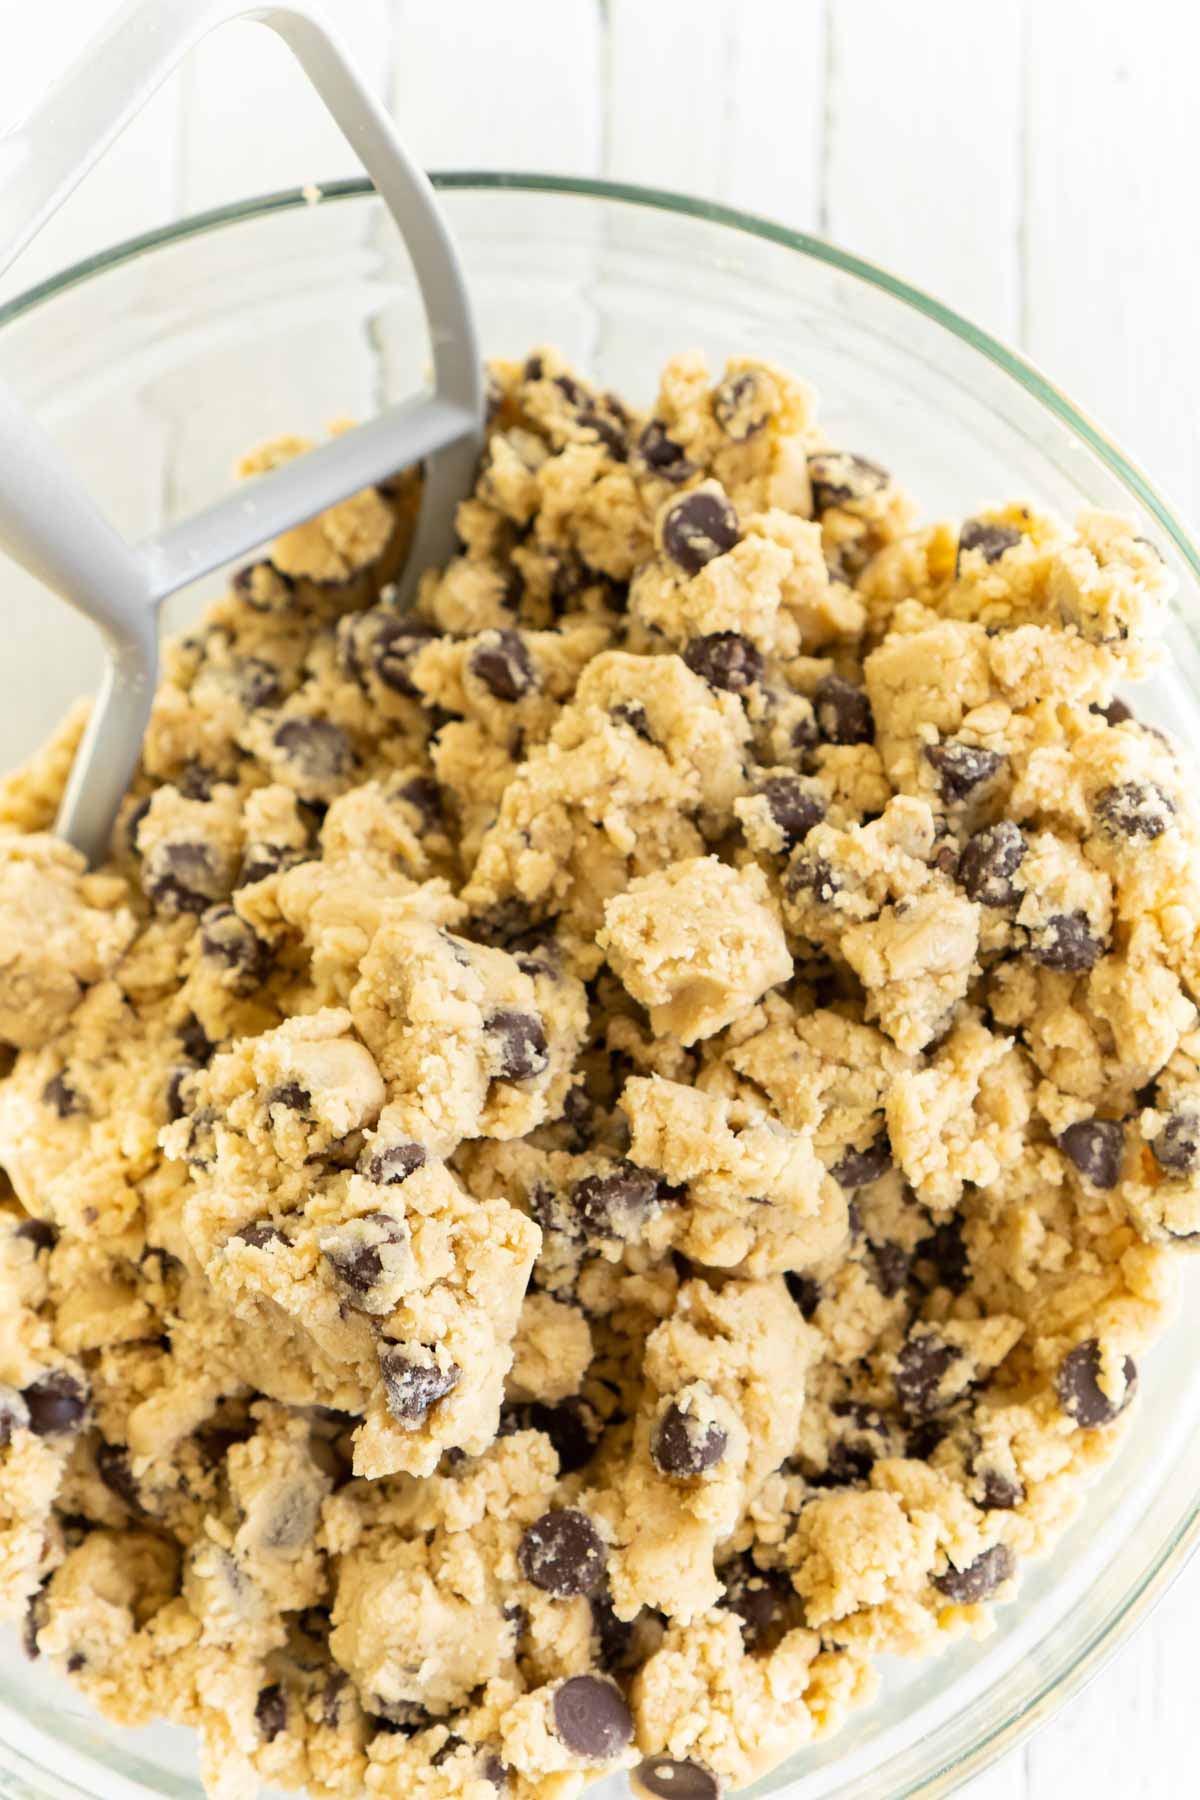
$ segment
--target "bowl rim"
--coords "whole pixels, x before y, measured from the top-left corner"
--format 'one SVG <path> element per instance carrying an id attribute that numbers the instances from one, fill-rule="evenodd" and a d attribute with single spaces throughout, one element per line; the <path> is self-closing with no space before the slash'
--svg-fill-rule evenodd
<path id="1" fill-rule="evenodd" d="M 464 169 L 429 172 L 437 192 L 501 191 L 606 200 L 700 220 L 772 242 L 856 278 L 929 318 L 999 367 L 1081 439 L 1163 530 L 1199 585 L 1200 550 L 1174 504 L 1166 499 L 1135 460 L 1120 449 L 1108 432 L 1025 355 L 901 277 L 822 238 L 784 226 L 769 218 L 676 191 L 591 177 L 532 172 Z M 1065 1668 L 1041 1678 L 1033 1693 L 1009 1709 L 973 1745 L 895 1790 L 891 1800 L 939 1800 L 984 1771 L 1072 1700 L 1144 1621 L 1200 1543 L 1200 1500 L 1198 1496 L 1134 1587 L 1110 1608 Z M 0 304 L 0 331 L 64 292 L 154 250 L 254 219 L 374 195 L 374 185 L 367 177 L 351 177 L 270 192 L 197 212 L 122 240 L 73 263 Z"/>

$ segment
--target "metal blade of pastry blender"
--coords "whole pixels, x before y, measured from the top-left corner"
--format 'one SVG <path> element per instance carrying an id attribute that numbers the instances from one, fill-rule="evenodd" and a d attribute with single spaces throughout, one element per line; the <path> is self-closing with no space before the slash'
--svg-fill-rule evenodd
<path id="1" fill-rule="evenodd" d="M 158 611 L 167 595 L 360 489 L 419 461 L 425 466 L 421 508 L 398 599 L 406 603 L 421 572 L 451 553 L 455 505 L 470 489 L 482 439 L 484 400 L 482 361 L 469 296 L 453 241 L 428 180 L 408 156 L 333 32 L 310 0 L 258 6 L 242 0 L 132 0 L 35 110 L 0 139 L 0 271 L 15 258 L 187 53 L 213 29 L 238 18 L 259 22 L 283 38 L 357 153 L 406 242 L 423 300 L 432 348 L 434 392 L 410 398 L 138 545 L 129 545 L 102 515 L 52 441 L 11 392 L 0 386 L 0 549 L 97 624 L 106 646 L 106 671 L 63 798 L 56 829 L 95 863 L 106 853 L 116 812 L 137 765 L 157 678 Z"/>

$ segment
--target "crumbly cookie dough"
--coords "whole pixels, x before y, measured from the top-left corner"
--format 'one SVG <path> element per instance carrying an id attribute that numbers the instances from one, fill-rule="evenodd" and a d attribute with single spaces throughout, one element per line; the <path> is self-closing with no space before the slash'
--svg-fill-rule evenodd
<path id="1" fill-rule="evenodd" d="M 416 511 L 414 477 L 357 496 L 288 535 L 169 650 L 139 773 L 100 871 L 47 834 L 81 718 L 0 792 L 0 1595 L 26 1643 L 118 1722 L 163 1716 L 196 1728 L 212 1795 L 248 1800 L 260 1782 L 339 1800 L 569 1800 L 597 1777 L 626 1769 L 642 1796 L 716 1800 L 839 1723 L 872 1692 L 878 1654 L 933 1652 L 1016 1593 L 1023 1562 L 1048 1550 L 1127 1423 L 1141 1356 L 1170 1314 L 1174 1249 L 1200 1240 L 1200 840 L 1177 749 L 1114 694 L 1150 669 L 1171 579 L 1153 547 L 1123 520 L 1091 512 L 1069 525 L 1021 503 L 926 527 L 888 471 L 823 437 L 808 388 L 758 360 L 674 359 L 646 413 L 596 389 L 549 351 L 491 369 L 493 411 L 476 489 L 457 515 L 461 550 L 402 615 L 390 596 Z M 307 447 L 285 438 L 246 459 L 247 479 Z"/>

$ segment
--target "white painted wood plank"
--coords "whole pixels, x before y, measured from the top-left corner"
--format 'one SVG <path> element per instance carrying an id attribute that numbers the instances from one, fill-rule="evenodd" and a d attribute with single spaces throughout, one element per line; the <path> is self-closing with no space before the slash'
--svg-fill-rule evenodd
<path id="1" fill-rule="evenodd" d="M 892 5 L 891 0 L 833 0 L 831 11 L 827 224 L 830 237 L 916 283 L 989 328 L 1014 338 L 1019 324 L 1018 240 L 1021 213 L 1022 11 L 1020 0 L 964 7 L 960 0 L 924 0 L 920 7 Z"/>
<path id="2" fill-rule="evenodd" d="M 1193 397 L 1200 364 L 1196 351 L 1195 296 L 1200 286 L 1200 234 L 1193 226 L 1196 156 L 1195 73 L 1200 55 L 1200 11 L 1165 0 L 1143 0 L 1134 19 L 1122 8 L 1080 0 L 1034 6 L 1031 21 L 1027 348 L 1067 390 L 1087 406 L 1194 514 L 1200 494 L 1200 426 Z"/>
<path id="3" fill-rule="evenodd" d="M 726 203 L 776 219 L 795 228 L 814 231 L 819 228 L 828 20 L 824 0 L 795 0 L 791 5 L 765 0 L 760 6 L 733 5 L 728 65 L 720 74 L 726 97 L 721 111 L 722 141 L 715 196 Z M 665 109 L 669 126 L 674 124 L 670 109 Z"/>
<path id="4" fill-rule="evenodd" d="M 184 113 L 181 152 L 183 205 L 187 211 L 217 205 L 266 191 L 361 173 L 359 162 L 286 46 L 271 32 L 254 23 L 236 23 L 213 33 L 190 57 L 184 71 Z M 380 96 L 386 93 L 391 53 L 391 21 L 387 0 L 340 0 L 336 15 L 339 32 Z"/>
<path id="5" fill-rule="evenodd" d="M 598 0 L 521 0 L 515 9 L 473 0 L 394 0 L 395 47 L 392 91 L 394 115 L 407 144 L 426 166 L 597 173 L 600 165 L 601 30 Z"/>
<path id="6" fill-rule="evenodd" d="M 735 8 L 719 0 L 698 7 L 692 0 L 608 0 L 608 72 L 609 93 L 605 173 L 614 178 L 719 198 L 728 133 L 731 86 L 726 77 L 734 62 Z"/>

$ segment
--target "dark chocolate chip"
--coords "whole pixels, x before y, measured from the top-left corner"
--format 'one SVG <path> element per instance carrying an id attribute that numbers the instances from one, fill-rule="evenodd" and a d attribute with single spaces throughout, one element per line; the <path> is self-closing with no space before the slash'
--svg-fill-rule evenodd
<path id="1" fill-rule="evenodd" d="M 637 1787 L 655 1800 L 721 1800 L 722 1784 L 711 1770 L 689 1759 L 676 1759 L 663 1755 L 656 1755 L 643 1760 L 633 1772 L 632 1778 Z"/>
<path id="2" fill-rule="evenodd" d="M 1134 715 L 1130 707 L 1119 697 L 1113 697 L 1106 705 L 1093 703 L 1088 710 L 1105 718 L 1106 722 L 1112 727 L 1134 719 Z"/>
<path id="3" fill-rule="evenodd" d="M 1014 1560 L 1008 1546 L 1001 1542 L 989 1547 L 962 1570 L 951 1565 L 942 1573 L 932 1577 L 932 1585 L 953 1602 L 962 1605 L 976 1604 L 990 1595 L 1014 1574 Z"/>
<path id="4" fill-rule="evenodd" d="M 689 640 L 684 649 L 683 659 L 688 668 L 715 688 L 739 694 L 763 678 L 763 660 L 760 652 L 749 640 L 736 633 L 721 632 Z"/>
<path id="5" fill-rule="evenodd" d="M 246 851 L 235 886 L 239 889 L 258 882 L 274 874 L 285 871 L 309 859 L 306 852 L 272 844 L 264 843 L 252 846 Z"/>
<path id="6" fill-rule="evenodd" d="M 369 1180 L 378 1185 L 398 1185 L 426 1163 L 427 1155 L 423 1147 L 415 1143 L 399 1143 L 382 1149 L 374 1148 L 364 1151 L 359 1163 L 359 1171 Z"/>
<path id="7" fill-rule="evenodd" d="M 830 1169 L 830 1173 L 843 1189 L 854 1190 L 879 1180 L 893 1168 L 890 1142 L 886 1130 L 879 1133 L 869 1146 L 862 1150 L 848 1149 Z"/>
<path id="8" fill-rule="evenodd" d="M 42 1102 L 61 1118 L 86 1115 L 89 1109 L 86 1099 L 77 1091 L 64 1074 L 60 1072 L 48 1081 L 42 1091 Z"/>
<path id="9" fill-rule="evenodd" d="M 418 776 L 411 779 L 396 791 L 395 798 L 414 808 L 421 818 L 421 832 L 426 833 L 443 827 L 441 788 L 434 778 Z"/>
<path id="10" fill-rule="evenodd" d="M 95 1456 L 97 1473 L 101 1481 L 117 1499 L 137 1515 L 144 1512 L 137 1481 L 133 1475 L 128 1453 L 125 1447 L 101 1441 L 96 1450 Z"/>
<path id="11" fill-rule="evenodd" d="M 938 1224 L 931 1235 L 917 1245 L 917 1256 L 933 1265 L 935 1283 L 946 1288 L 955 1295 L 960 1294 L 969 1284 L 971 1274 L 970 1259 L 963 1233 L 962 1221 L 956 1217 Z"/>
<path id="12" fill-rule="evenodd" d="M 661 532 L 663 552 L 688 575 L 695 575 L 709 562 L 732 549 L 740 541 L 737 512 L 723 494 L 700 488 L 681 497 L 670 505 L 663 518 Z"/>
<path id="13" fill-rule="evenodd" d="M 821 679 L 813 696 L 814 711 L 819 731 L 826 742 L 837 745 L 849 745 L 873 742 L 875 731 L 873 712 L 866 692 L 839 675 L 832 673 Z"/>
<path id="14" fill-rule="evenodd" d="M 769 421 L 772 411 L 772 396 L 765 382 L 751 369 L 725 378 L 714 390 L 712 403 L 714 416 L 725 435 L 734 442 L 741 443 L 762 431 Z"/>
<path id="15" fill-rule="evenodd" d="M 841 883 L 830 865 L 824 858 L 802 851 L 794 855 L 788 867 L 786 885 L 789 896 L 801 902 L 809 901 L 824 905 L 830 904 L 840 889 Z"/>
<path id="16" fill-rule="evenodd" d="M 362 1216 L 362 1222 L 372 1224 L 378 1235 L 378 1241 L 373 1243 L 362 1241 L 341 1243 L 336 1240 L 322 1248 L 322 1253 L 338 1281 L 355 1297 L 366 1297 L 377 1287 L 383 1275 L 382 1249 L 384 1245 L 405 1242 L 406 1232 L 401 1223 L 387 1213 L 373 1212 Z"/>
<path id="17" fill-rule="evenodd" d="M 590 1593 L 601 1585 L 607 1566 L 607 1553 L 603 1540 L 586 1514 L 575 1508 L 550 1509 L 526 1529 L 518 1550 L 518 1560 L 523 1574 L 534 1585 L 558 1598 Z"/>
<path id="18" fill-rule="evenodd" d="M 264 1104 L 268 1111 L 276 1107 L 280 1107 L 302 1114 L 307 1113 L 311 1103 L 312 1096 L 308 1089 L 294 1082 L 280 1084 L 265 1095 Z"/>
<path id="19" fill-rule="evenodd" d="M 811 454 L 808 461 L 814 508 L 818 514 L 830 507 L 863 502 L 889 485 L 890 477 L 886 470 L 869 460 L 849 452 L 828 451 Z"/>
<path id="20" fill-rule="evenodd" d="M 785 849 L 792 850 L 825 816 L 826 808 L 824 799 L 820 792 L 798 775 L 786 773 L 768 777 L 759 789 L 760 794 L 766 799 L 770 815 L 782 834 Z"/>
<path id="21" fill-rule="evenodd" d="M 946 1343 L 932 1332 L 925 1331 L 911 1336 L 900 1350 L 894 1381 L 897 1398 L 904 1411 L 911 1417 L 919 1419 L 936 1413 L 945 1403 L 938 1393 L 942 1380 L 951 1367 L 961 1359 L 962 1351 Z"/>
<path id="22" fill-rule="evenodd" d="M 215 770 L 195 760 L 191 760 L 184 764 L 177 780 L 178 789 L 186 798 L 204 801 L 209 800 L 220 778 Z"/>
<path id="23" fill-rule="evenodd" d="M 1168 1118 L 1167 1123 L 1151 1142 L 1151 1148 L 1156 1160 L 1162 1168 L 1173 1174 L 1193 1173 L 1200 1165 L 1200 1105 L 1185 1102 L 1176 1106 Z"/>
<path id="24" fill-rule="evenodd" d="M 272 965 L 271 948 L 231 906 L 221 905 L 208 910 L 201 919 L 200 944 L 202 954 L 232 976 L 237 992 L 249 993 L 262 984 Z"/>
<path id="25" fill-rule="evenodd" d="M 623 1238 L 646 1217 L 658 1197 L 660 1184 L 652 1173 L 629 1163 L 625 1163 L 608 1175 L 595 1174 L 585 1177 L 573 1187 L 570 1203 L 586 1234 L 605 1237 Z"/>
<path id="26" fill-rule="evenodd" d="M 782 1631 L 786 1619 L 785 1602 L 792 1591 L 786 1575 L 775 1571 L 761 1571 L 747 1554 L 722 1567 L 719 1572 L 724 1584 L 724 1591 L 718 1603 L 722 1609 L 733 1612 L 740 1620 L 743 1638 L 748 1649 L 769 1648 Z"/>
<path id="27" fill-rule="evenodd" d="M 655 1467 L 666 1476 L 682 1479 L 695 1477 L 720 1463 L 728 1446 L 728 1433 L 715 1421 L 703 1421 L 675 1401 L 665 1411 L 651 1438 L 650 1454 Z"/>
<path id="28" fill-rule="evenodd" d="M 1079 1343 L 1066 1356 L 1060 1366 L 1055 1379 L 1056 1392 L 1062 1409 L 1082 1427 L 1091 1428 L 1107 1425 L 1117 1418 L 1133 1397 L 1137 1382 L 1137 1370 L 1132 1358 L 1125 1356 L 1123 1364 L 1125 1390 L 1122 1397 L 1114 1402 L 1100 1385 L 1101 1355 L 1099 1342 L 1094 1338 Z"/>
<path id="29" fill-rule="evenodd" d="M 411 665 L 415 656 L 424 645 L 441 635 L 433 624 L 408 616 L 391 616 L 381 613 L 375 622 L 369 649 L 371 663 L 380 681 L 394 692 L 413 698 L 419 698 L 419 692 L 412 680 Z"/>
<path id="30" fill-rule="evenodd" d="M 1147 842 L 1156 839 L 1174 823 L 1176 808 L 1174 801 L 1156 783 L 1131 780 L 1103 787 L 1096 795 L 1093 802 L 1093 811 L 1104 833 L 1113 838 Z"/>
<path id="31" fill-rule="evenodd" d="M 57 1242 L 58 1234 L 56 1228 L 44 1220 L 30 1217 L 23 1220 L 16 1226 L 13 1233 L 14 1237 L 32 1243 L 36 1252 L 53 1249 Z"/>
<path id="32" fill-rule="evenodd" d="M 996 1470 L 988 1470 L 983 1472 L 983 1505 L 988 1509 L 1010 1510 L 1021 1504 L 1025 1497 L 1025 1490 L 1021 1483 Z"/>
<path id="33" fill-rule="evenodd" d="M 1028 847 L 1023 833 L 1010 820 L 1001 820 L 976 834 L 968 841 L 959 860 L 957 877 L 969 899 L 994 907 L 1010 906 L 1016 900 L 1016 889 L 1012 877 L 1024 858 Z"/>
<path id="34" fill-rule="evenodd" d="M 260 1220 L 251 1222 L 236 1231 L 233 1236 L 250 1247 L 259 1250 L 266 1249 L 276 1243 L 287 1243 L 284 1232 L 270 1222 Z"/>
<path id="35" fill-rule="evenodd" d="M 499 1009 L 486 1016 L 484 1027 L 498 1080 L 517 1081 L 530 1079 L 544 1072 L 549 1067 L 549 1048 L 543 1023 L 539 1015 L 511 1009 Z"/>
<path id="36" fill-rule="evenodd" d="M 354 755 L 350 740 L 342 729 L 328 720 L 314 717 L 295 717 L 283 721 L 276 729 L 273 740 L 275 745 L 295 767 L 305 784 L 318 787 L 347 778 L 354 767 Z"/>
<path id="37" fill-rule="evenodd" d="M 606 1671 L 628 1669 L 634 1661 L 635 1635 L 633 1622 L 622 1620 L 617 1617 L 611 1597 L 606 1591 L 590 1596 L 589 1603 L 592 1620 L 592 1631 L 599 1644 L 599 1662 Z"/>
<path id="38" fill-rule="evenodd" d="M 893 1298 L 907 1286 L 913 1256 L 899 1244 L 888 1240 L 871 1245 L 871 1255 L 878 1287 L 885 1298 Z"/>
<path id="39" fill-rule="evenodd" d="M 964 521 L 960 533 L 955 565 L 955 576 L 959 576 L 964 552 L 979 551 L 987 565 L 998 561 L 1006 551 L 1020 542 L 1022 534 L 1015 527 L 974 518 Z"/>
<path id="40" fill-rule="evenodd" d="M 955 740 L 948 740 L 939 744 L 926 746 L 924 754 L 937 774 L 939 789 L 944 800 L 951 805 L 961 802 L 997 774 L 1006 759 L 999 753 Z"/>
<path id="41" fill-rule="evenodd" d="M 1065 1129 L 1058 1137 L 1059 1146 L 1084 1178 L 1094 1186 L 1106 1190 L 1114 1188 L 1120 1178 L 1124 1149 L 1124 1125 L 1119 1121 L 1094 1118 L 1076 1122 Z"/>
<path id="42" fill-rule="evenodd" d="M 29 1428 L 38 1437 L 47 1437 L 76 1432 L 85 1421 L 89 1402 L 88 1390 L 81 1381 L 66 1370 L 52 1370 L 39 1377 L 22 1391 L 22 1397 L 29 1411 Z"/>
<path id="43" fill-rule="evenodd" d="M 678 484 L 687 479 L 694 473 L 694 466 L 686 459 L 682 446 L 669 437 L 665 427 L 660 421 L 652 420 L 645 427 L 638 441 L 637 451 L 639 456 L 653 474 L 673 484 Z"/>
<path id="44" fill-rule="evenodd" d="M 143 861 L 142 886 L 147 896 L 158 910 L 172 916 L 188 913 L 202 914 L 210 905 L 224 898 L 227 886 L 210 847 L 202 843 L 176 842 L 156 845 Z"/>
<path id="45" fill-rule="evenodd" d="M 633 1734 L 632 1716 L 621 1692 L 614 1682 L 592 1675 L 580 1675 L 567 1679 L 555 1692 L 552 1705 L 555 1730 L 563 1743 L 573 1754 L 592 1762 L 608 1761 L 618 1755 L 631 1741 Z"/>
<path id="46" fill-rule="evenodd" d="M 239 665 L 237 673 L 238 693 L 243 705 L 249 712 L 277 705 L 283 696 L 279 669 L 262 658 L 252 657 L 246 659 Z"/>
<path id="47" fill-rule="evenodd" d="M 260 1690 L 255 1705 L 255 1716 L 261 1735 L 266 1742 L 272 1742 L 287 1726 L 287 1707 L 286 1696 L 281 1684 L 272 1684 Z"/>
<path id="48" fill-rule="evenodd" d="M 1067 913 L 1054 915 L 1033 936 L 1030 953 L 1036 962 L 1054 970 L 1078 973 L 1092 968 L 1104 952 L 1104 944 L 1092 934 L 1088 914 L 1080 908 Z"/>
<path id="49" fill-rule="evenodd" d="M 620 424 L 595 407 L 585 407 L 578 415 L 579 426 L 595 435 L 615 462 L 627 462 L 629 454 L 628 436 Z"/>
<path id="50" fill-rule="evenodd" d="M 649 742 L 654 741 L 648 718 L 644 708 L 639 702 L 619 702 L 612 708 L 610 716 L 615 720 L 628 726 L 641 738 Z"/>
<path id="51" fill-rule="evenodd" d="M 495 1750 L 485 1752 L 480 1764 L 480 1772 L 483 1779 L 491 1783 L 493 1787 L 502 1792 L 507 1789 L 510 1781 L 511 1771 L 504 1763 Z"/>
<path id="52" fill-rule="evenodd" d="M 806 1321 L 812 1318 L 822 1298 L 822 1290 L 820 1284 L 810 1276 L 787 1270 L 785 1274 L 785 1282 L 789 1292 Z"/>
<path id="53" fill-rule="evenodd" d="M 175 1035 L 181 1046 L 184 1055 L 194 1064 L 202 1066 L 209 1062 L 216 1045 L 210 1040 L 197 1019 L 193 1014 L 188 1014 L 175 1029 Z"/>
<path id="54" fill-rule="evenodd" d="M 37 1660 L 40 1655 L 38 1640 L 38 1634 L 48 1621 L 48 1597 L 44 1586 L 33 1594 L 29 1601 L 22 1624 L 21 1640 L 24 1653 L 29 1660 Z"/>
<path id="55" fill-rule="evenodd" d="M 430 1348 L 423 1346 L 416 1352 L 394 1346 L 380 1351 L 379 1362 L 388 1408 L 394 1418 L 403 1425 L 417 1425 L 424 1421 L 432 1407 L 447 1396 L 457 1386 L 462 1370 L 455 1364 L 441 1365 Z"/>
<path id="56" fill-rule="evenodd" d="M 528 651 L 520 634 L 516 630 L 506 629 L 485 632 L 470 657 L 470 670 L 495 698 L 507 702 L 515 702 L 536 686 L 536 676 Z"/>

